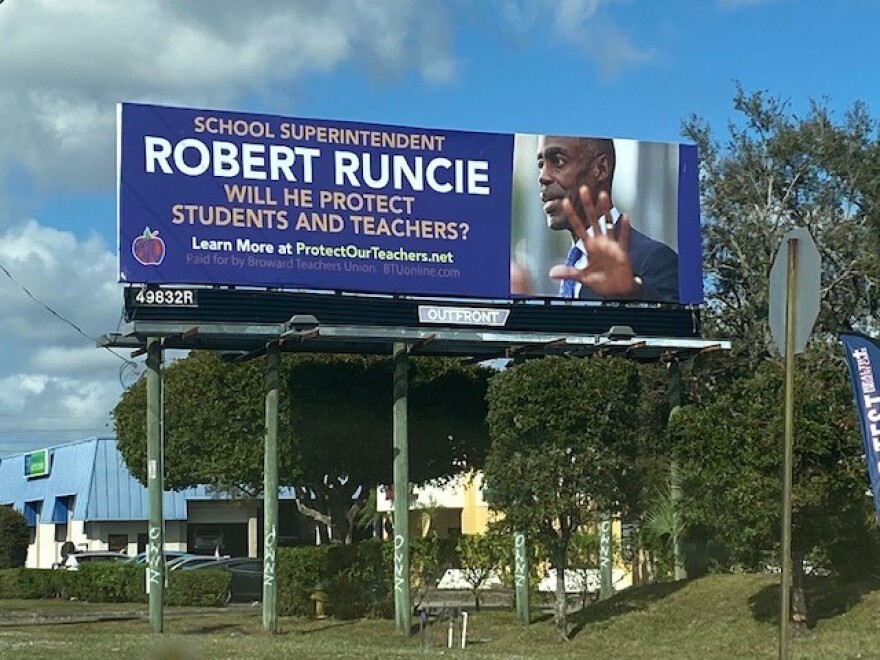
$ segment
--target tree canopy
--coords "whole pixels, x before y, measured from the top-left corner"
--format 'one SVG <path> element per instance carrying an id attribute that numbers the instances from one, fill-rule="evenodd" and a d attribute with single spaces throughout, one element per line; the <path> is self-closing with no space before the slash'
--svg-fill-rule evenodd
<path id="1" fill-rule="evenodd" d="M 389 358 L 311 354 L 284 354 L 281 361 L 279 416 L 279 483 L 299 488 L 305 502 L 314 494 L 317 508 L 338 523 L 342 515 L 352 519 L 351 500 L 362 487 L 392 481 L 392 364 Z M 166 485 L 177 489 L 202 484 L 255 496 L 262 491 L 263 469 L 265 363 L 261 360 L 235 364 L 222 363 L 214 353 L 198 352 L 171 364 L 164 371 Z M 409 425 L 411 480 L 417 483 L 482 467 L 488 444 L 485 397 L 490 370 L 446 359 L 419 358 L 410 361 Z M 146 385 L 143 379 L 124 393 L 114 412 L 120 450 L 136 477 L 145 479 Z"/>
<path id="2" fill-rule="evenodd" d="M 627 487 L 627 481 L 636 478 L 634 465 L 638 444 L 636 430 L 637 421 L 638 376 L 635 365 L 622 359 L 596 357 L 581 359 L 546 358 L 517 365 L 494 377 L 490 383 L 488 419 L 492 443 L 486 464 L 486 497 L 492 508 L 503 511 L 510 526 L 515 530 L 528 531 L 550 550 L 557 573 L 557 626 L 561 635 L 566 635 L 564 581 L 568 547 L 573 533 L 583 524 L 594 521 L 596 511 L 625 509 L 627 494 L 635 490 Z"/>
<path id="3" fill-rule="evenodd" d="M 739 364 L 747 366 L 772 354 L 768 323 L 768 277 L 774 256 L 784 234 L 795 226 L 808 228 L 822 256 L 821 312 L 816 328 L 819 335 L 864 327 L 878 310 L 880 203 L 880 145 L 877 138 L 877 125 L 863 104 L 856 103 L 838 120 L 825 102 L 813 102 L 805 116 L 795 115 L 788 103 L 764 92 L 747 93 L 739 86 L 733 102 L 739 116 L 729 124 L 727 142 L 718 142 L 705 122 L 693 116 L 683 126 L 684 135 L 697 143 L 700 156 L 702 233 L 707 312 L 704 316 L 708 333 L 733 340 L 735 355 L 747 358 Z"/>
<path id="4" fill-rule="evenodd" d="M 775 362 L 765 362 L 752 377 L 738 379 L 712 403 L 704 406 L 685 406 L 670 422 L 670 436 L 683 474 L 685 514 L 689 522 L 711 529 L 732 553 L 733 560 L 757 568 L 779 539 L 783 426 L 783 371 Z M 866 494 L 866 470 L 847 377 L 837 369 L 821 366 L 800 370 L 796 377 L 793 488 L 793 550 L 803 556 L 818 546 L 826 548 L 864 534 L 871 519 L 872 504 Z"/>

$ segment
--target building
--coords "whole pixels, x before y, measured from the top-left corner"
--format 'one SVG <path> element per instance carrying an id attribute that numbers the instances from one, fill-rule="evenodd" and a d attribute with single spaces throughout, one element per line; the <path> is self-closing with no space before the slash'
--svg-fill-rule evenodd
<path id="1" fill-rule="evenodd" d="M 411 487 L 409 495 L 409 530 L 412 537 L 436 536 L 442 538 L 457 534 L 481 534 L 486 532 L 490 523 L 501 518 L 500 514 L 492 511 L 484 497 L 483 473 L 477 472 L 457 476 L 447 481 L 433 482 Z M 572 592 L 598 591 L 600 583 L 599 571 L 592 569 L 566 571 L 566 591 Z M 377 492 L 377 512 L 385 519 L 383 538 L 391 538 L 392 528 L 390 521 L 393 513 L 395 493 L 393 487 L 380 485 Z M 613 589 L 617 591 L 632 586 L 634 574 L 633 568 L 638 562 L 623 562 L 620 557 L 615 557 L 612 572 Z M 461 576 L 461 570 L 448 570 L 439 584 L 441 588 L 468 589 L 468 584 Z M 548 566 L 544 576 L 537 587 L 539 591 L 551 592 L 555 590 L 556 571 Z M 619 545 L 623 536 L 628 531 L 618 518 L 611 523 L 610 534 Z M 488 581 L 487 586 L 501 583 L 499 579 L 493 578 Z"/>
<path id="2" fill-rule="evenodd" d="M 90 438 L 80 441 L 0 458 L 0 505 L 11 505 L 24 515 L 31 529 L 31 537 L 26 566 L 34 568 L 49 568 L 59 560 L 61 545 L 69 540 L 80 550 L 113 550 L 133 555 L 147 549 L 148 491 L 128 470 L 113 438 Z M 211 554 L 218 551 L 233 556 L 257 556 L 262 546 L 262 500 L 240 499 L 201 486 L 179 491 L 166 491 L 163 500 L 166 549 Z M 279 517 L 279 540 L 289 544 L 314 542 L 314 526 L 296 511 L 292 493 L 284 488 L 280 494 Z"/>
<path id="3" fill-rule="evenodd" d="M 410 535 L 417 537 L 435 535 L 443 539 L 451 534 L 478 534 L 485 533 L 489 523 L 494 518 L 483 496 L 483 477 L 481 472 L 458 475 L 447 481 L 431 482 L 411 488 L 409 505 L 410 511 Z M 377 512 L 389 520 L 393 509 L 394 492 L 392 487 L 379 485 L 377 496 Z"/>
<path id="4" fill-rule="evenodd" d="M 26 567 L 47 569 L 60 560 L 61 545 L 69 540 L 80 550 L 111 550 L 133 555 L 147 550 L 148 491 L 126 467 L 114 438 L 92 438 L 0 458 L 0 505 L 9 505 L 24 514 L 31 531 Z M 164 493 L 165 549 L 210 554 L 217 552 L 234 556 L 259 556 L 262 548 L 262 500 L 233 498 L 203 486 Z M 415 537 L 484 533 L 495 516 L 484 499 L 482 473 L 460 475 L 448 481 L 413 486 L 409 494 L 410 534 Z M 320 541 L 315 522 L 298 512 L 292 490 L 283 488 L 279 493 L 279 545 L 311 545 Z M 385 520 L 383 537 L 389 538 L 394 495 L 392 487 L 378 486 L 377 511 Z M 613 569 L 616 590 L 630 585 L 633 579 L 629 567 L 618 564 Z M 550 592 L 556 585 L 551 570 L 538 588 Z M 611 534 L 620 539 L 621 525 L 615 520 Z M 570 591 L 580 590 L 572 573 Z M 461 587 L 453 574 L 449 587 Z M 591 574 L 588 579 L 597 584 L 597 576 Z"/>

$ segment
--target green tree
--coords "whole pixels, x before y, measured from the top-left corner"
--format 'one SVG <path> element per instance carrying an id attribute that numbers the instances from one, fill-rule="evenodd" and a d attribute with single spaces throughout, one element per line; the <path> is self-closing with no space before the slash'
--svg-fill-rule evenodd
<path id="1" fill-rule="evenodd" d="M 333 538 L 351 540 L 357 513 L 367 504 L 367 486 L 392 482 L 392 365 L 388 358 L 306 354 L 284 354 L 281 363 L 281 393 L 279 404 L 279 479 L 282 485 L 297 487 L 299 510 L 333 530 Z M 265 365 L 262 360 L 232 364 L 222 363 L 214 353 L 197 352 L 168 366 L 164 372 L 166 485 L 175 489 L 204 484 L 251 499 L 262 493 L 264 425 Z M 485 396 L 489 371 L 452 360 L 423 358 L 410 361 L 410 473 L 412 482 L 445 477 L 482 465 L 488 445 Z M 146 388 L 144 378 L 124 393 L 114 411 L 120 451 L 134 474 L 144 481 L 146 472 Z"/>
<path id="2" fill-rule="evenodd" d="M 705 326 L 710 335 L 733 339 L 734 354 L 745 359 L 725 367 L 746 370 L 773 353 L 768 324 L 768 277 L 774 256 L 784 234 L 795 226 L 808 228 L 822 255 L 821 310 L 816 328 L 819 335 L 862 327 L 878 312 L 878 237 L 880 233 L 880 149 L 877 138 L 877 122 L 871 119 L 864 104 L 856 103 L 837 121 L 825 102 L 812 102 L 807 113 L 795 114 L 787 103 L 764 92 L 748 93 L 738 86 L 733 105 L 739 116 L 729 124 L 727 141 L 721 144 L 704 121 L 693 116 L 683 124 L 683 135 L 697 143 L 701 162 L 701 210 L 706 301 Z"/>
<path id="3" fill-rule="evenodd" d="M 600 585 L 600 533 L 594 529 L 588 530 L 582 529 L 577 531 L 572 535 L 568 570 L 573 571 L 577 577 L 581 587 L 581 606 L 586 607 L 594 594 L 598 596 Z"/>
<path id="4" fill-rule="evenodd" d="M 475 601 L 475 610 L 480 611 L 480 590 L 493 574 L 499 575 L 501 565 L 512 547 L 512 540 L 510 536 L 493 530 L 483 534 L 474 534 L 462 535 L 458 539 L 456 548 L 464 580 L 469 584 Z"/>
<path id="5" fill-rule="evenodd" d="M 564 578 L 571 535 L 593 515 L 593 511 L 625 510 L 627 495 L 635 490 L 627 483 L 636 477 L 634 461 L 638 446 L 636 404 L 639 392 L 636 366 L 622 359 L 596 357 L 584 359 L 545 358 L 517 365 L 491 379 L 489 390 L 489 425 L 492 442 L 486 465 L 486 494 L 490 506 L 504 513 L 512 529 L 524 530 L 536 536 L 549 551 L 557 574 L 555 620 L 559 636 L 567 638 L 566 605 Z"/>
<path id="6" fill-rule="evenodd" d="M 25 517 L 9 505 L 1 505 L 0 510 L 0 569 L 21 567 L 25 566 L 30 536 L 30 532 Z"/>
<path id="7" fill-rule="evenodd" d="M 684 494 L 683 507 L 687 522 L 706 529 L 730 551 L 732 560 L 757 569 L 780 539 L 781 465 L 783 431 L 782 396 L 784 373 L 778 364 L 768 361 L 761 364 L 754 375 L 737 380 L 708 406 L 686 406 L 671 421 L 669 434 L 680 462 Z M 866 494 L 866 469 L 846 375 L 837 368 L 820 365 L 799 370 L 796 380 L 792 518 L 793 612 L 795 621 L 805 622 L 807 613 L 803 595 L 803 559 L 817 549 L 841 569 L 859 557 L 852 549 L 864 549 L 873 532 L 872 506 Z"/>
<path id="8" fill-rule="evenodd" d="M 812 383 L 796 395 L 794 552 L 804 553 L 817 544 L 827 546 L 831 539 L 863 535 L 864 470 L 858 438 L 854 435 L 851 396 L 835 334 L 848 329 L 876 330 L 880 265 L 876 257 L 880 235 L 880 152 L 878 125 L 861 102 L 836 117 L 825 101 L 812 101 L 805 112 L 795 113 L 788 102 L 764 92 L 747 93 L 738 85 L 733 103 L 737 115 L 728 126 L 726 140 L 716 140 L 706 122 L 693 116 L 682 125 L 685 136 L 697 143 L 701 160 L 701 207 L 706 301 L 703 325 L 708 335 L 731 338 L 733 354 L 697 360 L 690 371 L 688 401 L 705 405 L 704 410 L 690 409 L 684 418 L 675 422 L 676 452 L 691 462 L 685 495 L 692 507 L 691 522 L 711 540 L 724 540 L 735 559 L 754 566 L 760 553 L 772 550 L 779 535 L 782 448 L 780 364 L 773 357 L 775 351 L 767 322 L 769 302 L 768 277 L 774 256 L 784 234 L 794 227 L 807 227 L 818 246 L 822 260 L 819 318 L 807 357 L 812 366 L 799 377 Z M 795 572 L 802 564 L 793 556 Z"/>

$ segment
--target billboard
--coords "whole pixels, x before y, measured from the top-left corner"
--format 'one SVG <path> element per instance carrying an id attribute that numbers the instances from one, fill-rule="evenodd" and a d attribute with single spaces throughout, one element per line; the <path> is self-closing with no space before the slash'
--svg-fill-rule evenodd
<path id="1" fill-rule="evenodd" d="M 150 284 L 197 284 L 494 299 L 562 297 L 692 303 L 702 302 L 696 147 L 688 145 L 428 129 L 125 103 L 118 108 L 118 261 L 120 282 Z M 569 268 L 563 266 L 573 244 L 582 250 Z M 577 193 L 584 183 L 595 199 Z M 565 196 L 574 203 L 569 210 L 563 206 Z"/>

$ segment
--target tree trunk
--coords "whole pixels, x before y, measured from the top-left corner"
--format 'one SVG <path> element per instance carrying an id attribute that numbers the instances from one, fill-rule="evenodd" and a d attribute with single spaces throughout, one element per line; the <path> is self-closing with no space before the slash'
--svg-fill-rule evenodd
<path id="1" fill-rule="evenodd" d="M 347 525 L 347 532 L 345 538 L 345 544 L 350 546 L 354 541 L 354 534 L 356 526 L 356 521 L 358 514 L 364 509 L 364 500 L 357 500 L 346 510 L 345 518 Z"/>
<path id="2" fill-rule="evenodd" d="M 561 641 L 569 641 L 567 630 L 567 606 L 565 586 L 565 575 L 566 553 L 565 547 L 560 544 L 556 549 L 554 560 L 556 571 L 556 601 L 555 605 L 554 618 L 557 634 Z"/>
<path id="3" fill-rule="evenodd" d="M 645 582 L 649 584 L 655 583 L 656 579 L 655 559 L 653 551 L 646 551 L 646 577 Z"/>
<path id="4" fill-rule="evenodd" d="M 298 497 L 295 501 L 299 512 L 315 521 L 317 525 L 320 542 L 320 544 L 327 544 L 330 540 L 329 530 L 332 524 L 331 516 L 307 505 Z"/>
<path id="5" fill-rule="evenodd" d="M 792 583 L 791 606 L 791 620 L 793 633 L 797 635 L 803 635 L 807 633 L 807 609 L 804 592 L 804 580 L 803 557 L 802 553 L 792 551 Z"/>

